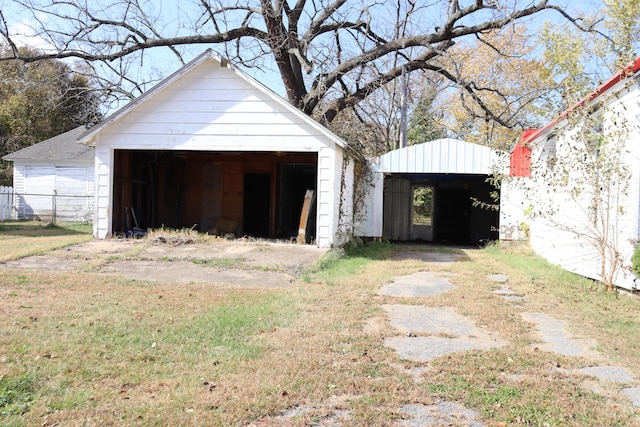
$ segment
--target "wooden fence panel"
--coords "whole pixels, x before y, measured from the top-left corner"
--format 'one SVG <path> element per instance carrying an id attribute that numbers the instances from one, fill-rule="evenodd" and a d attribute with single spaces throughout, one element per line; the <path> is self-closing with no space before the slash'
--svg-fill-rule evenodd
<path id="1" fill-rule="evenodd" d="M 13 218 L 14 189 L 11 187 L 0 186 L 0 221 L 8 220 Z"/>

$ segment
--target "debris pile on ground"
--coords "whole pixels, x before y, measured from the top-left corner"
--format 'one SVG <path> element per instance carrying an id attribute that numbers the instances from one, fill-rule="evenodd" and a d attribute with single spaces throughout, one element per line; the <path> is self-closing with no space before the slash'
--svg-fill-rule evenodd
<path id="1" fill-rule="evenodd" d="M 187 235 L 158 235 L 150 238 L 150 242 L 157 245 L 163 245 L 180 246 L 188 244 L 192 244 L 197 241 L 192 237 Z"/>

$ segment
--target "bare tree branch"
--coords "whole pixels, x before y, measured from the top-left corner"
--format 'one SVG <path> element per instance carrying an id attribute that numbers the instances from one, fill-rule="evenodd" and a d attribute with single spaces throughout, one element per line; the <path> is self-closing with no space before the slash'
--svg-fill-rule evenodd
<path id="1" fill-rule="evenodd" d="M 276 67 L 284 85 L 288 100 L 308 114 L 319 114 L 330 122 L 341 110 L 352 107 L 384 85 L 397 79 L 403 66 L 408 70 L 438 73 L 462 88 L 492 120 L 504 125 L 511 125 L 501 112 L 492 112 L 477 93 L 492 89 L 482 88 L 456 77 L 455 69 L 446 69 L 440 59 L 455 44 L 493 30 L 501 30 L 512 24 L 545 11 L 555 12 L 581 30 L 592 31 L 549 0 L 463 0 L 435 1 L 424 4 L 408 0 L 397 0 L 394 5 L 386 1 L 364 0 L 234 0 L 194 0 L 183 2 L 189 16 L 179 26 L 171 11 L 153 9 L 154 3 L 135 0 L 93 0 L 4 0 L 7 5 L 30 14 L 34 36 L 40 38 L 52 48 L 36 53 L 22 54 L 17 43 L 20 35 L 11 31 L 11 24 L 0 11 L 0 38 L 8 47 L 0 61 L 19 59 L 26 62 L 72 58 L 92 64 L 109 64 L 103 67 L 115 76 L 121 71 L 112 63 L 160 48 L 169 48 L 179 63 L 185 63 L 183 49 L 201 45 L 218 46 L 233 61 L 244 67 L 261 67 L 268 61 Z M 130 95 L 145 89 L 145 84 L 127 76 L 121 76 L 113 81 L 111 92 Z M 117 89 L 120 84 L 127 86 L 133 90 Z"/>

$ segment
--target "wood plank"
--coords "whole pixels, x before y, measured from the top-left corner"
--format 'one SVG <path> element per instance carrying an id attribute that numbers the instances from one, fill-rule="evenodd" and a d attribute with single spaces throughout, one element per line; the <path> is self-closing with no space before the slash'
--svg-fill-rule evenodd
<path id="1" fill-rule="evenodd" d="M 315 198 L 315 190 L 307 190 L 305 196 L 302 208 L 297 239 L 297 244 L 306 244 L 306 230 L 309 217 L 312 205 Z"/>

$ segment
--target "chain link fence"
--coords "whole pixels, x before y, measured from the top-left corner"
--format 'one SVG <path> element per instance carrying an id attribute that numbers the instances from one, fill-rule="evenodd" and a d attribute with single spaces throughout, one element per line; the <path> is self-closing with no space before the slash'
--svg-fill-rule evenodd
<path id="1" fill-rule="evenodd" d="M 93 217 L 94 197 L 90 195 L 74 195 L 58 194 L 54 190 L 54 194 L 17 193 L 12 187 L 0 187 L 0 220 L 34 220 L 52 222 L 92 222 Z"/>

